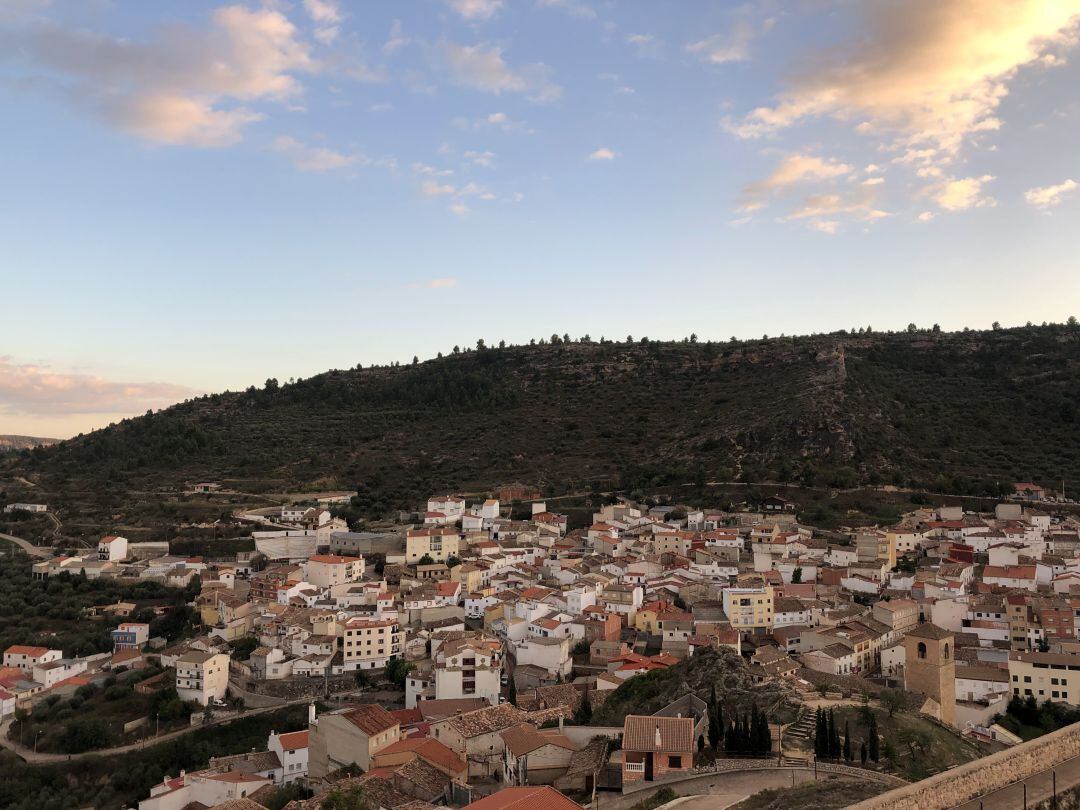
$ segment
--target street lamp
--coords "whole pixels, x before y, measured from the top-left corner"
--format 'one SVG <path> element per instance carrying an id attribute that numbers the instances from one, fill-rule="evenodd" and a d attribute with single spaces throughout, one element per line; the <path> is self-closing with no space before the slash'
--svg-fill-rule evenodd
<path id="1" fill-rule="evenodd" d="M 38 729 L 35 735 L 34 744 L 34 754 L 37 754 L 38 747 L 38 743 L 40 736 L 43 732 L 43 729 Z"/>

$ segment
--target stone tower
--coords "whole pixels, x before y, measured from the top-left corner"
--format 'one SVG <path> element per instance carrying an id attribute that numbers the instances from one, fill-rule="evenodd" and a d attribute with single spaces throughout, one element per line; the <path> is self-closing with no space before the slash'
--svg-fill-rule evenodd
<path id="1" fill-rule="evenodd" d="M 931 623 L 923 623 L 913 628 L 904 636 L 905 656 L 904 675 L 905 689 L 921 693 L 934 700 L 940 708 L 939 721 L 955 727 L 955 679 L 954 638 L 952 633 Z"/>

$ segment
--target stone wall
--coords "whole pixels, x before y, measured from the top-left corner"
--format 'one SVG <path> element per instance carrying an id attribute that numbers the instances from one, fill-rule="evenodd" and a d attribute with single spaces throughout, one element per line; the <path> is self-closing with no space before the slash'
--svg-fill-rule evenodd
<path id="1" fill-rule="evenodd" d="M 841 691 L 846 695 L 868 695 L 875 698 L 882 691 L 883 687 L 863 678 L 825 673 L 804 667 L 799 669 L 797 673 L 798 677 L 816 686 L 824 685 Z"/>
<path id="2" fill-rule="evenodd" d="M 985 794 L 1049 769 L 1064 761 L 1080 755 L 1080 723 L 1057 731 L 1037 739 L 950 770 L 909 786 L 894 790 L 852 806 L 861 810 L 942 810 L 962 804 Z"/>

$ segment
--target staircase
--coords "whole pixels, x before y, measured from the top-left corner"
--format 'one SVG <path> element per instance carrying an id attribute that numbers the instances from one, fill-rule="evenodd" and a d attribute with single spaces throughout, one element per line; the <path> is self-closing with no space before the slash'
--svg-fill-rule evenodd
<path id="1" fill-rule="evenodd" d="M 796 721 L 785 729 L 784 736 L 789 738 L 804 739 L 810 739 L 814 734 L 816 729 L 815 725 L 815 715 L 811 712 L 801 709 L 799 716 Z"/>

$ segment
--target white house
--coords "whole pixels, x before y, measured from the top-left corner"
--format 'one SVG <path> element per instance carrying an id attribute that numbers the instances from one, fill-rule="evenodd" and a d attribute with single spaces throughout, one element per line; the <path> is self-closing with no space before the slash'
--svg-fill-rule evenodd
<path id="1" fill-rule="evenodd" d="M 282 766 L 283 782 L 287 784 L 307 775 L 308 765 L 309 730 L 303 730 L 279 735 L 273 731 L 269 734 L 267 750 L 276 754 Z M 309 713 L 313 713 L 315 707 L 311 706 Z"/>
<path id="2" fill-rule="evenodd" d="M 214 701 L 223 700 L 228 690 L 229 658 L 228 654 L 192 651 L 181 656 L 176 663 L 176 689 L 179 697 L 186 701 L 193 701 L 205 706 Z"/>
<path id="3" fill-rule="evenodd" d="M 113 562 L 122 560 L 127 557 L 128 549 L 128 540 L 120 536 L 106 536 L 100 539 L 98 547 L 98 556 L 99 560 Z"/>
<path id="4" fill-rule="evenodd" d="M 63 655 L 62 650 L 36 646 L 14 645 L 5 650 L 3 658 L 4 667 L 17 667 L 28 674 L 32 672 L 34 668 L 39 665 L 62 659 Z"/>

